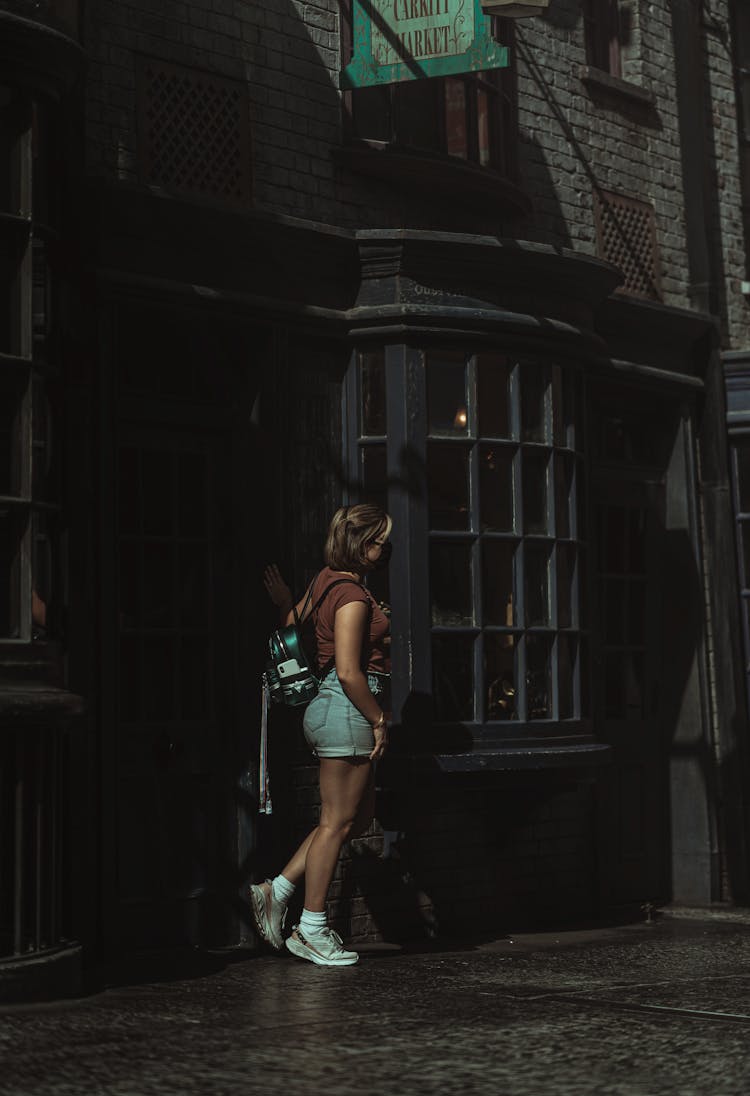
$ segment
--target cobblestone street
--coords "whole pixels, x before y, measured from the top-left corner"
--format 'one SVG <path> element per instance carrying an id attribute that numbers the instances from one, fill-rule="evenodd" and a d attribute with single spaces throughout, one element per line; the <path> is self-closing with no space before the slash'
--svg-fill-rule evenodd
<path id="1" fill-rule="evenodd" d="M 140 958 L 102 973 L 102 987 L 83 1000 L 2 1008 L 0 1015 L 0 1092 L 5 1096 L 111 1096 L 165 1096 L 171 1094 L 290 1093 L 491 1093 L 512 1096 L 679 1093 L 683 1096 L 744 1094 L 750 1091 L 750 913 L 679 910 L 648 924 L 577 932 L 510 936 L 464 949 L 409 953 L 383 946 L 364 951 L 360 965 L 338 971 L 316 968 L 290 958 L 189 954 Z"/>

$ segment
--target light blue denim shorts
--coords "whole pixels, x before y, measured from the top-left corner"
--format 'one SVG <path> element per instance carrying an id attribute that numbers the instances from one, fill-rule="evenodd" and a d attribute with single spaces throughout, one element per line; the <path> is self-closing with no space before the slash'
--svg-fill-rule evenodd
<path id="1" fill-rule="evenodd" d="M 322 758 L 337 758 L 369 756 L 374 746 L 374 737 L 371 725 L 348 698 L 344 692 L 333 668 L 322 681 L 317 695 L 306 708 L 303 723 L 305 739 L 315 755 Z M 375 697 L 384 692 L 385 686 L 383 675 L 367 674 L 368 686 Z"/>

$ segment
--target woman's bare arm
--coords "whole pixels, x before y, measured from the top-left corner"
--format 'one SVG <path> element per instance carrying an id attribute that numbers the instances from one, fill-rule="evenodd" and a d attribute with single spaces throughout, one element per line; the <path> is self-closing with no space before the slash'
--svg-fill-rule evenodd
<path id="1" fill-rule="evenodd" d="M 264 584 L 271 600 L 279 610 L 281 626 L 285 627 L 294 623 L 293 597 L 276 564 L 271 564 L 264 569 Z M 307 590 L 295 607 L 298 615 L 302 613 L 307 597 Z"/>

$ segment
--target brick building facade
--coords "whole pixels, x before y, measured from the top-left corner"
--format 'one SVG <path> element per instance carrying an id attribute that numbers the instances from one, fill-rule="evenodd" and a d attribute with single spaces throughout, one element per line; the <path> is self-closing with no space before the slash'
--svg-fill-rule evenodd
<path id="1" fill-rule="evenodd" d="M 270 760 L 275 814 L 257 815 L 258 679 L 272 616 L 257 578 L 271 557 L 299 590 L 315 570 L 329 515 L 343 501 L 375 497 L 394 513 L 394 557 L 385 594 L 393 604 L 394 748 L 381 773 L 377 823 L 343 857 L 330 902 L 336 925 L 355 940 L 499 932 L 520 925 L 638 915 L 649 904 L 748 900 L 744 428 L 750 416 L 745 232 L 747 121 L 737 114 L 750 30 L 738 5 L 554 0 L 543 17 L 492 24 L 512 63 L 497 72 L 341 92 L 339 75 L 351 55 L 349 2 L 196 0 L 0 3 L 8 76 L 0 76 L 6 185 L 0 192 L 7 249 L 0 354 L 7 376 L 4 645 L 3 779 L 17 806 L 0 851 L 9 886 L 1 913 L 6 967 L 75 970 L 81 957 L 140 946 L 253 942 L 242 895 L 247 881 L 273 869 L 316 815 L 315 777 L 294 716 L 274 711 Z M 43 848 L 69 882 L 47 887 L 36 866 Z"/>

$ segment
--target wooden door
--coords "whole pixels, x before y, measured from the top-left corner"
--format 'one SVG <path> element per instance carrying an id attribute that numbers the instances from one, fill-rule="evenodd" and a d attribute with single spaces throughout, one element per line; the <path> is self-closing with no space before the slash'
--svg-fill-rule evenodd
<path id="1" fill-rule="evenodd" d="M 594 510 L 597 635 L 595 659 L 595 703 L 599 739 L 613 746 L 613 765 L 601 776 L 599 809 L 604 898 L 608 905 L 625 906 L 663 900 L 667 893 L 668 792 L 667 749 L 659 719 L 659 687 L 663 656 L 661 591 L 663 575 L 664 489 L 660 483 L 613 481 L 611 475 L 595 484 Z"/>
<path id="2" fill-rule="evenodd" d="M 123 426 L 118 437 L 116 492 L 117 622 L 114 775 L 114 900 L 117 937 L 130 944 L 197 942 L 219 936 L 220 896 L 231 857 L 231 802 L 225 778 L 234 747 L 233 683 L 228 669 L 233 665 L 233 636 L 227 608 L 232 602 L 227 555 L 232 546 L 224 494 L 228 468 L 227 442 L 219 435 L 157 426 Z"/>

